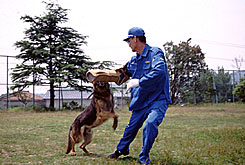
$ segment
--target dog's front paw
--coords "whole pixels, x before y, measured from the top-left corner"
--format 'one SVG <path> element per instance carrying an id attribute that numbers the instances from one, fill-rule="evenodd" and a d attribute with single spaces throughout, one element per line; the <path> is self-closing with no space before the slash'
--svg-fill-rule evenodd
<path id="1" fill-rule="evenodd" d="M 115 116 L 114 119 L 113 126 L 112 126 L 114 130 L 116 130 L 118 123 L 118 116 Z"/>
<path id="2" fill-rule="evenodd" d="M 80 146 L 80 147 L 85 153 L 89 154 L 93 154 L 94 153 L 89 151 L 84 147 Z"/>

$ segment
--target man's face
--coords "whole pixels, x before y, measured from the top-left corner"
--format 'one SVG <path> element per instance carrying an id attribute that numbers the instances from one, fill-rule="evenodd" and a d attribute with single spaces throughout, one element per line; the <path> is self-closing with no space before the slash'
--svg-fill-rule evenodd
<path id="1" fill-rule="evenodd" d="M 132 52 L 136 52 L 137 51 L 136 48 L 136 37 L 134 37 L 130 38 L 127 42 L 129 45 L 129 46 L 132 50 Z"/>

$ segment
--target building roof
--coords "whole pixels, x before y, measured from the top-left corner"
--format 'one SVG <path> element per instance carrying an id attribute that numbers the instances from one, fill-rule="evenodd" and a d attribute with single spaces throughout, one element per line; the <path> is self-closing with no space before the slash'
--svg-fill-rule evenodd
<path id="1" fill-rule="evenodd" d="M 91 94 L 93 92 L 84 92 L 86 91 L 81 92 L 77 90 L 71 89 L 62 89 L 62 91 L 56 90 L 55 91 L 55 99 L 59 99 L 59 98 L 63 99 L 62 98 L 66 100 L 69 99 L 81 99 L 81 94 L 82 92 L 83 99 L 87 99 Z M 45 99 L 50 99 L 50 92 L 49 90 L 45 93 L 44 98 Z"/>
<path id="2" fill-rule="evenodd" d="M 26 99 L 28 100 L 32 100 L 33 96 L 33 94 L 28 91 L 22 91 L 21 93 L 25 95 L 24 97 L 28 98 Z M 8 99 L 11 100 L 19 100 L 16 94 L 17 93 L 11 93 L 10 95 L 9 93 L 9 98 Z M 43 97 L 36 95 L 34 95 L 36 101 L 37 100 L 43 100 Z M 4 96 L 0 97 L 0 100 L 7 100 L 7 96 L 8 95 L 2 95 Z"/>
<path id="3" fill-rule="evenodd" d="M 59 100 L 58 99 L 60 98 L 61 100 L 63 96 L 63 100 L 68 100 L 72 99 L 79 100 L 81 99 L 81 91 L 76 90 L 71 88 L 62 89 L 62 91 L 56 90 L 55 91 L 55 99 Z M 114 97 L 120 97 L 122 96 L 121 89 L 122 88 L 116 88 L 116 90 L 111 90 L 111 93 L 112 91 Z M 93 92 L 89 92 L 83 91 L 82 93 L 83 99 L 88 99 L 89 97 L 92 93 Z M 43 98 L 47 100 L 51 99 L 50 98 L 50 92 L 49 90 L 44 94 Z M 125 97 L 129 97 L 130 95 L 130 93 L 125 94 L 126 90 L 124 88 L 123 92 L 123 96 Z"/>

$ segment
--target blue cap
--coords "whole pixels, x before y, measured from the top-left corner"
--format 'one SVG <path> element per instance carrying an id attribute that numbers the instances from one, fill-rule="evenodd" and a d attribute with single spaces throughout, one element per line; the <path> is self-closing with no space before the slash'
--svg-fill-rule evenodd
<path id="1" fill-rule="evenodd" d="M 128 37 L 122 41 L 128 41 L 131 37 L 138 36 L 144 36 L 145 34 L 144 30 L 142 28 L 136 27 L 132 27 L 134 28 L 129 29 L 128 33 Z"/>

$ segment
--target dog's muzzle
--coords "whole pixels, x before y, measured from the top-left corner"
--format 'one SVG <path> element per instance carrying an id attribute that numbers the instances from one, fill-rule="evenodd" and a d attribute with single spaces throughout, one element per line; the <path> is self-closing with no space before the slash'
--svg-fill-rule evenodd
<path id="1" fill-rule="evenodd" d="M 106 82 L 101 81 L 98 81 L 94 83 L 100 87 L 105 87 L 106 86 Z"/>

